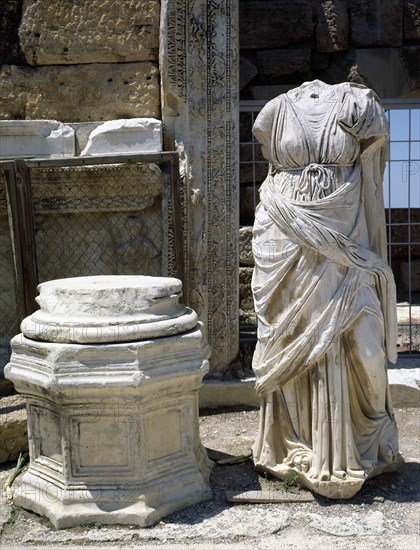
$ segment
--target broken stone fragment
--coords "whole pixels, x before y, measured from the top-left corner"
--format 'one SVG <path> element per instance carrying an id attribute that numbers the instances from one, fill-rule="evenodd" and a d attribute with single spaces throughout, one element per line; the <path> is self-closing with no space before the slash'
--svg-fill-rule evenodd
<path id="1" fill-rule="evenodd" d="M 81 153 L 81 156 L 96 155 L 109 155 L 127 153 L 156 152 L 162 151 L 162 122 L 156 119 L 150 118 L 133 118 L 108 121 L 94 129 L 91 133 L 87 144 Z"/>

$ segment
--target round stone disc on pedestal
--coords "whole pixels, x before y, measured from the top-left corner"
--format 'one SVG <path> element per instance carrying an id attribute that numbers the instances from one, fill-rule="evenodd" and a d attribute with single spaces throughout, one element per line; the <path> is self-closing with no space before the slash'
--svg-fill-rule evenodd
<path id="1" fill-rule="evenodd" d="M 203 357 L 201 326 L 194 311 L 179 302 L 183 286 L 178 279 L 140 276 L 103 276 L 54 280 L 39 285 L 39 310 L 21 322 L 22 332 L 12 340 L 12 355 L 4 373 L 27 398 L 30 466 L 15 486 L 14 503 L 48 517 L 57 529 L 90 523 L 151 525 L 167 514 L 212 497 L 209 485 L 210 462 L 200 441 L 198 421 L 198 392 L 203 377 L 208 371 L 208 361 Z"/>
<path id="2" fill-rule="evenodd" d="M 182 292 L 182 283 L 178 279 L 161 277 L 137 276 L 114 276 L 110 275 L 72 278 L 55 280 L 42 283 L 38 286 L 39 295 L 36 299 L 40 306 L 39 310 L 24 320 L 21 325 L 21 331 L 26 337 L 36 340 L 67 343 L 97 343 L 126 342 L 176 334 L 188 331 L 196 326 L 198 321 L 196 313 L 179 302 Z"/>

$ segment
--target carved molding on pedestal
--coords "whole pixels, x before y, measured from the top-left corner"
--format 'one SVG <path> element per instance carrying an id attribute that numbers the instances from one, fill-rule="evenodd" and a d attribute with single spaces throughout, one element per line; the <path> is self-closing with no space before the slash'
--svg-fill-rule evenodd
<path id="1" fill-rule="evenodd" d="M 162 89 L 162 112 L 167 150 L 177 148 L 180 154 L 183 220 L 185 235 L 185 271 L 184 290 L 186 303 L 197 311 L 201 320 L 205 323 L 207 340 L 212 349 L 211 371 L 222 371 L 236 356 L 239 343 L 238 302 L 239 247 L 238 206 L 238 144 L 239 61 L 238 48 L 238 0 L 226 0 L 221 2 L 198 0 L 165 0 L 162 4 L 160 62 Z"/>

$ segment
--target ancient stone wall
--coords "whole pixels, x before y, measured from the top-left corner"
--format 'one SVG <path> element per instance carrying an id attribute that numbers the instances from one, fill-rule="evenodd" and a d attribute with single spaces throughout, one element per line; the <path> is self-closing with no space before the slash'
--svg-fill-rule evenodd
<path id="1" fill-rule="evenodd" d="M 364 0 L 240 0 L 241 94 L 241 99 L 268 99 L 277 95 L 292 85 L 317 78 L 331 84 L 347 80 L 362 83 L 374 89 L 381 98 L 389 98 L 420 94 L 420 0 L 383 0 L 372 2 Z"/>
<path id="2" fill-rule="evenodd" d="M 137 117 L 160 117 L 160 102 L 158 61 L 160 6 L 160 0 L 91 0 L 87 2 L 76 2 L 72 0 L 6 0 L 4 10 L 0 19 L 0 119 L 55 119 L 65 122 L 95 121 Z"/>
<path id="3" fill-rule="evenodd" d="M 162 81 L 166 150 L 178 148 L 181 159 L 182 200 L 185 234 L 185 301 L 197 309 L 212 347 L 212 369 L 223 370 L 236 355 L 238 346 L 238 222 L 237 175 L 238 171 L 237 138 L 238 87 L 237 22 L 238 0 L 211 2 L 199 0 L 93 0 L 88 2 L 69 0 L 10 0 L 0 26 L 1 37 L 7 46 L 0 54 L 0 119 L 56 119 L 65 123 L 74 123 L 138 117 L 161 118 L 160 81 Z M 76 150 L 81 150 L 76 137 Z"/>

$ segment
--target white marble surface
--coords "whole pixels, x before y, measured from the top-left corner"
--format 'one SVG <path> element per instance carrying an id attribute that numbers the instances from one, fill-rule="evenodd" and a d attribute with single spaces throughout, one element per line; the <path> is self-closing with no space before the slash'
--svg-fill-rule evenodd
<path id="1" fill-rule="evenodd" d="M 21 323 L 21 330 L 24 335 L 32 339 L 52 342 L 73 343 L 96 343 L 133 341 L 162 336 L 168 336 L 189 330 L 196 327 L 198 320 L 194 311 L 178 301 L 182 295 L 182 284 L 178 279 L 146 276 L 114 276 L 110 275 L 62 279 L 41 283 L 38 288 L 40 295 L 36 298 L 41 307 Z"/>
<path id="2" fill-rule="evenodd" d="M 43 319 L 31 322 L 34 330 L 29 336 L 21 334 L 12 339 L 12 355 L 4 373 L 27 399 L 30 458 L 29 468 L 15 488 L 14 503 L 48 517 L 56 528 L 62 528 L 89 523 L 151 525 L 170 513 L 211 497 L 209 484 L 210 462 L 200 441 L 198 425 L 198 390 L 209 366 L 203 355 L 201 327 L 195 314 L 178 304 L 182 284 L 176 279 L 162 278 L 111 276 L 95 278 L 65 279 L 44 283 L 40 288 L 41 312 L 50 312 L 48 323 Z M 85 332 L 91 336 L 90 342 L 76 343 L 63 339 L 63 326 L 73 317 L 83 320 Z M 99 343 L 94 337 L 108 331 L 100 323 L 112 313 L 114 333 L 129 333 L 128 342 Z M 137 333 L 127 321 L 131 314 L 144 316 L 138 324 L 145 332 Z M 149 325 L 155 326 L 153 331 L 146 332 Z"/>
<path id="3" fill-rule="evenodd" d="M 72 127 L 55 120 L 0 120 L 0 158 L 17 158 L 70 157 L 75 155 L 75 133 Z"/>
<path id="4" fill-rule="evenodd" d="M 261 202 L 258 206 L 253 231 L 253 249 L 255 264 L 252 286 L 258 323 L 258 342 L 253 362 L 261 408 L 261 419 L 253 456 L 257 468 L 282 478 L 294 475 L 308 488 L 330 498 L 350 498 L 360 489 L 366 479 L 382 472 L 396 470 L 399 461 L 397 432 L 390 399 L 386 370 L 387 359 L 395 364 L 397 331 L 396 294 L 392 272 L 386 262 L 386 236 L 382 189 L 382 178 L 387 149 L 388 123 L 376 94 L 364 87 L 349 82 L 330 86 L 316 79 L 271 100 L 260 112 L 253 129 L 270 164 L 269 172 L 260 190 Z"/>
<path id="5" fill-rule="evenodd" d="M 128 153 L 158 152 L 162 151 L 162 121 L 152 118 L 133 118 L 131 119 L 123 119 L 108 121 L 95 128 L 90 135 L 87 144 L 81 153 L 81 156 L 103 155 L 114 155 Z"/>

